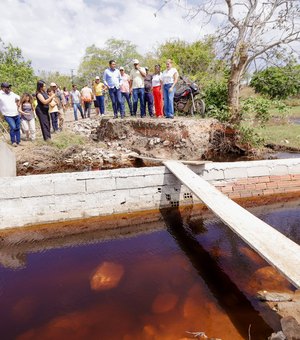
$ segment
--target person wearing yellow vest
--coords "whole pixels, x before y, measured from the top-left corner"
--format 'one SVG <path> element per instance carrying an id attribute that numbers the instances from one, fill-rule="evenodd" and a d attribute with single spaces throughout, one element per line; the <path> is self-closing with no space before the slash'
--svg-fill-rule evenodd
<path id="1" fill-rule="evenodd" d="M 95 77 L 95 81 L 93 85 L 93 93 L 96 99 L 98 106 L 99 113 L 101 116 L 105 115 L 105 101 L 104 92 L 106 88 L 106 87 L 101 81 L 100 83 L 100 78 L 101 77 L 97 76 Z"/>

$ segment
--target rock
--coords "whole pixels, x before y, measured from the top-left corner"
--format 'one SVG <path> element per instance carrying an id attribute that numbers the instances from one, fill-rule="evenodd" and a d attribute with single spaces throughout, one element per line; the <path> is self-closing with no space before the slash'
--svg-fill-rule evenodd
<path id="1" fill-rule="evenodd" d="M 26 167 L 29 166 L 29 162 L 24 162 L 23 165 L 24 166 Z"/>
<path id="2" fill-rule="evenodd" d="M 296 320 L 294 317 L 288 316 L 281 319 L 281 324 L 282 330 L 287 340 L 300 340 L 300 325 Z"/>
<path id="3" fill-rule="evenodd" d="M 96 270 L 93 274 L 90 280 L 90 285 L 92 290 L 100 291 L 103 290 L 108 290 L 118 286 L 119 283 L 124 273 L 124 269 L 122 265 L 111 262 L 103 262 Z"/>
<path id="4" fill-rule="evenodd" d="M 254 293 L 262 289 L 270 291 L 290 291 L 290 285 L 288 281 L 275 269 L 271 266 L 265 266 L 255 271 L 248 283 L 247 290 Z"/>
<path id="5" fill-rule="evenodd" d="M 165 147 L 170 145 L 170 141 L 166 140 L 163 142 L 163 146 L 165 146 Z"/>
<path id="6" fill-rule="evenodd" d="M 286 338 L 282 331 L 276 333 L 272 333 L 272 335 L 267 339 L 270 340 L 286 340 Z"/>
<path id="7" fill-rule="evenodd" d="M 287 293 L 281 292 L 283 293 L 277 292 L 269 292 L 265 290 L 263 291 L 258 291 L 257 294 L 257 298 L 262 301 L 270 301 L 275 302 L 288 301 L 292 301 L 293 297 L 293 295 L 289 293 Z"/>
<path id="8" fill-rule="evenodd" d="M 157 296 L 153 302 L 152 307 L 152 311 L 155 313 L 165 313 L 173 309 L 176 305 L 178 301 L 178 296 L 174 294 L 170 293 L 164 293 L 166 294 L 161 294 Z"/>

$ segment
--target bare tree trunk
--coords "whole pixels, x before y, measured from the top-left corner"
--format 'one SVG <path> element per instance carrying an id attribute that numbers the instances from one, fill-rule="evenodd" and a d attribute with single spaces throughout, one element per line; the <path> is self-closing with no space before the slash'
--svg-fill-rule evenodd
<path id="1" fill-rule="evenodd" d="M 240 123 L 242 118 L 241 114 L 240 101 L 240 83 L 243 76 L 248 62 L 247 49 L 241 48 L 239 51 L 240 56 L 237 63 L 232 63 L 230 75 L 228 82 L 228 106 L 231 113 L 231 117 L 230 122 L 236 124 Z"/>

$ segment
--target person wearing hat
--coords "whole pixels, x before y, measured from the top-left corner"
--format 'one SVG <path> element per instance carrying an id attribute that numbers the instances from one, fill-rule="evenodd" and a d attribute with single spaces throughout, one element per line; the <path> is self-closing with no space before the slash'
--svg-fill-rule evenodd
<path id="1" fill-rule="evenodd" d="M 53 82 L 49 84 L 51 88 L 55 94 L 57 98 L 58 104 L 59 116 L 58 114 L 59 124 L 59 130 L 62 131 L 65 118 L 66 102 L 66 101 L 65 97 L 63 93 L 57 85 L 57 84 Z"/>
<path id="2" fill-rule="evenodd" d="M 129 75 L 125 73 L 124 67 L 120 66 L 122 67 L 119 68 L 122 80 L 122 83 L 120 87 L 122 98 L 122 104 L 124 113 L 125 115 L 125 101 L 126 99 L 129 109 L 131 117 L 133 114 L 133 108 L 131 100 L 130 87 L 130 79 Z"/>
<path id="3" fill-rule="evenodd" d="M 4 117 L 5 121 L 8 123 L 10 130 L 10 137 L 12 145 L 15 146 L 19 145 L 21 140 L 20 131 L 20 116 L 18 110 L 18 105 L 20 98 L 20 96 L 11 91 L 11 84 L 5 82 L 1 84 L 2 91 L 0 95 L 0 111 Z"/>
<path id="4" fill-rule="evenodd" d="M 106 87 L 105 87 L 104 83 L 101 82 L 99 76 L 96 76 L 93 85 L 92 89 L 98 105 L 98 112 L 101 116 L 105 114 L 105 101 L 104 92 Z"/>
<path id="5" fill-rule="evenodd" d="M 136 116 L 138 104 L 138 100 L 140 103 L 140 116 L 143 118 L 145 115 L 144 93 L 145 92 L 144 87 L 144 77 L 146 76 L 146 72 L 145 69 L 139 66 L 139 62 L 136 58 L 133 61 L 134 68 L 131 70 L 130 75 L 130 92 L 132 93 L 133 97 L 133 115 Z"/>
<path id="6" fill-rule="evenodd" d="M 122 81 L 120 71 L 116 68 L 116 64 L 115 60 L 110 60 L 109 62 L 109 66 L 105 71 L 103 77 L 103 79 L 104 83 L 109 90 L 109 93 L 112 103 L 113 110 L 114 114 L 114 118 L 118 118 L 118 111 L 120 108 L 120 112 L 121 118 L 124 118 L 125 112 L 124 114 L 122 103 L 122 98 L 120 88 Z"/>

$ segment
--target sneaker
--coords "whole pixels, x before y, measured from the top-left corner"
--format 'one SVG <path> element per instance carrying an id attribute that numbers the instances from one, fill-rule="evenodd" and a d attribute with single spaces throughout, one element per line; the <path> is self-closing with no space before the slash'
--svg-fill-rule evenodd
<path id="1" fill-rule="evenodd" d="M 12 146 L 17 147 L 17 143 L 12 143 Z"/>

